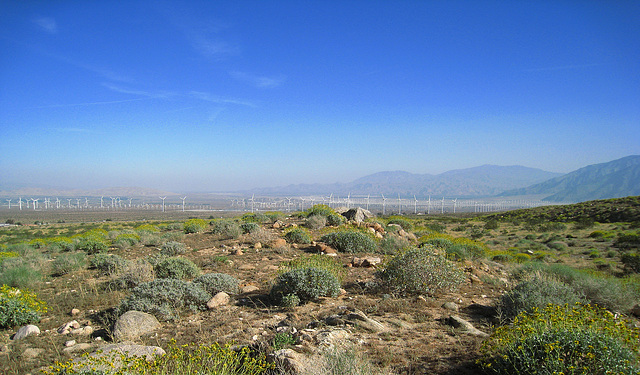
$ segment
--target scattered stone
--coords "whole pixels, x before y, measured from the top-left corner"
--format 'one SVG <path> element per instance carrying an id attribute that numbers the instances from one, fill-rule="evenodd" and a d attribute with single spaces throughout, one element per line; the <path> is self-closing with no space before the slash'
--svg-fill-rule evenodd
<path id="1" fill-rule="evenodd" d="M 95 348 L 95 345 L 88 343 L 76 343 L 78 344 L 71 345 L 63 349 L 63 352 L 68 353 L 87 352 Z M 66 347 L 66 342 L 65 345 Z"/>
<path id="2" fill-rule="evenodd" d="M 75 316 L 79 314 L 80 314 L 80 310 L 76 308 L 74 308 L 70 311 L 70 315 L 72 316 Z"/>
<path id="3" fill-rule="evenodd" d="M 301 354 L 297 352 L 292 349 L 281 349 L 273 353 L 270 358 L 276 363 L 281 366 L 290 374 L 301 374 L 305 368 L 304 361 L 305 357 Z"/>
<path id="4" fill-rule="evenodd" d="M 244 254 L 243 253 L 242 249 L 235 249 L 231 254 L 236 256 L 240 256 Z"/>
<path id="5" fill-rule="evenodd" d="M 72 329 L 76 329 L 80 328 L 80 324 L 75 320 L 68 322 L 63 325 L 57 329 L 57 333 L 65 335 L 70 333 Z"/>
<path id="6" fill-rule="evenodd" d="M 253 248 L 256 249 L 260 249 L 262 248 L 262 244 L 260 242 L 256 242 L 255 244 L 254 242 Z"/>
<path id="7" fill-rule="evenodd" d="M 230 296 L 226 293 L 224 292 L 220 292 L 213 296 L 207 303 L 207 308 L 212 309 L 222 306 L 224 306 L 228 304 L 230 300 Z"/>
<path id="8" fill-rule="evenodd" d="M 374 267 L 382 262 L 382 259 L 378 257 L 364 257 L 362 258 L 354 257 L 351 263 L 353 267 Z"/>
<path id="9" fill-rule="evenodd" d="M 344 329 L 339 328 L 335 329 L 330 329 L 321 331 L 316 335 L 315 339 L 317 344 L 320 349 L 330 349 L 344 342 L 350 335 L 348 331 Z"/>
<path id="10" fill-rule="evenodd" d="M 344 319 L 339 315 L 331 315 L 327 317 L 326 317 L 324 321 L 326 322 L 324 323 L 330 326 L 342 326 L 346 323 Z"/>
<path id="11" fill-rule="evenodd" d="M 462 328 L 465 332 L 474 336 L 485 337 L 489 336 L 488 334 L 481 331 L 476 328 L 469 322 L 455 315 L 453 315 L 446 319 L 446 323 L 456 328 Z"/>
<path id="12" fill-rule="evenodd" d="M 137 339 L 140 335 L 151 332 L 161 325 L 159 322 L 153 315 L 147 313 L 131 310 L 122 315 L 115 323 L 112 334 L 115 341 L 132 340 Z"/>
<path id="13" fill-rule="evenodd" d="M 76 340 L 68 340 L 70 341 L 66 341 L 64 344 L 65 347 L 69 347 L 73 346 L 77 344 Z"/>
<path id="14" fill-rule="evenodd" d="M 33 325 L 30 325 L 32 324 L 21 327 L 13 337 L 13 340 L 19 340 L 27 337 L 31 335 L 38 335 L 41 333 L 39 328 L 37 326 Z"/>
<path id="15" fill-rule="evenodd" d="M 356 207 L 358 208 L 353 208 L 341 214 L 348 220 L 353 221 L 357 223 L 361 223 L 365 221 L 365 220 L 369 218 L 372 218 L 376 215 L 374 215 L 369 211 L 360 207 Z"/>
<path id="16" fill-rule="evenodd" d="M 238 270 L 254 270 L 257 268 L 254 265 L 250 264 L 243 264 L 239 266 L 238 265 Z"/>
<path id="17" fill-rule="evenodd" d="M 272 228 L 275 229 L 279 229 L 283 227 L 284 227 L 284 223 L 282 221 L 278 220 L 277 221 L 273 223 Z"/>
<path id="18" fill-rule="evenodd" d="M 285 239 L 283 238 L 277 238 L 269 243 L 269 247 L 271 248 L 275 248 L 286 247 L 287 245 L 287 243 Z"/>
<path id="19" fill-rule="evenodd" d="M 459 311 L 459 307 L 456 303 L 452 302 L 446 302 L 441 306 L 445 309 L 457 312 Z"/>
<path id="20" fill-rule="evenodd" d="M 246 294 L 258 291 L 260 290 L 260 288 L 256 286 L 252 285 L 246 285 L 241 290 L 243 294 Z"/>
<path id="21" fill-rule="evenodd" d="M 39 348 L 26 348 L 22 354 L 22 358 L 28 361 L 33 360 L 39 356 L 41 354 L 45 352 L 45 349 Z"/>
<path id="22" fill-rule="evenodd" d="M 358 326 L 374 332 L 382 332 L 388 329 L 381 323 L 377 321 L 366 316 L 366 314 L 359 310 L 355 309 L 344 318 Z"/>

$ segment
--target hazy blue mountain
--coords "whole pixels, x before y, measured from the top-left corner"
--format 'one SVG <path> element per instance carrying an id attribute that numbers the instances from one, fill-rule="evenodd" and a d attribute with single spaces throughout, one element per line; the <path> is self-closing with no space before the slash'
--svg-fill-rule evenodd
<path id="1" fill-rule="evenodd" d="M 349 194 L 358 195 L 370 194 L 375 195 L 385 194 L 391 196 L 410 196 L 414 195 L 422 197 L 430 195 L 438 196 L 475 197 L 496 195 L 506 190 L 518 188 L 541 182 L 556 177 L 561 174 L 520 166 L 506 166 L 485 165 L 477 167 L 450 171 L 438 175 L 426 174 L 415 174 L 404 171 L 384 171 L 362 177 L 348 183 L 340 184 L 302 184 L 251 190 L 255 193 L 269 195 L 281 195 L 328 194 L 332 193 L 342 196 Z"/>
<path id="2" fill-rule="evenodd" d="M 592 200 L 623 197 L 640 195 L 640 155 L 633 155 L 605 163 L 595 164 L 584 167 L 565 175 L 524 188 L 507 191 L 500 195 L 528 195 L 533 194 L 547 195 L 544 200 L 555 202 L 580 202 Z"/>

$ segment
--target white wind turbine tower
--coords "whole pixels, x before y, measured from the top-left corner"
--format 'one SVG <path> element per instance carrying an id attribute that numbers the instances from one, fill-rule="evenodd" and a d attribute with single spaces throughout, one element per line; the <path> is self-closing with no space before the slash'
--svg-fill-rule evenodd
<path id="1" fill-rule="evenodd" d="M 22 210 L 22 200 L 20 196 L 19 199 L 19 209 Z"/>
<path id="2" fill-rule="evenodd" d="M 186 211 L 185 210 L 185 201 L 187 197 L 188 196 L 185 196 L 179 199 L 183 200 L 182 201 L 182 212 Z"/>
<path id="3" fill-rule="evenodd" d="M 402 214 L 401 213 L 401 202 L 400 195 L 398 192 L 398 215 Z"/>
<path id="4" fill-rule="evenodd" d="M 39 199 L 32 199 L 34 208 L 35 211 L 37 208 Z"/>
<path id="5" fill-rule="evenodd" d="M 165 212 L 165 199 L 168 197 L 164 196 L 166 197 L 159 197 L 162 201 L 162 212 Z"/>
<path id="6" fill-rule="evenodd" d="M 89 206 L 88 202 L 88 198 L 86 196 L 85 199 L 85 208 L 88 208 Z"/>
<path id="7" fill-rule="evenodd" d="M 348 193 L 347 202 L 347 209 L 351 208 L 350 207 L 350 192 Z"/>
<path id="8" fill-rule="evenodd" d="M 129 202 L 128 207 L 131 208 L 132 204 L 132 198 L 128 198 Z"/>
<path id="9" fill-rule="evenodd" d="M 383 201 L 383 215 L 385 215 L 386 201 L 387 197 L 386 199 L 382 193 L 381 194 Z"/>
<path id="10" fill-rule="evenodd" d="M 414 214 L 417 214 L 417 203 L 418 201 L 415 195 L 414 196 Z"/>
<path id="11" fill-rule="evenodd" d="M 60 207 L 60 202 L 59 198 L 56 197 L 56 208 L 59 209 Z"/>
<path id="12" fill-rule="evenodd" d="M 26 204 L 26 209 L 29 209 L 29 201 L 32 199 L 28 198 L 25 200 Z"/>
<path id="13" fill-rule="evenodd" d="M 68 208 L 71 208 L 71 199 L 70 198 L 66 199 L 68 200 Z"/>
<path id="14" fill-rule="evenodd" d="M 100 201 L 100 208 L 103 208 L 103 200 L 104 196 L 101 196 Z"/>
<path id="15" fill-rule="evenodd" d="M 251 203 L 251 212 L 254 213 L 255 194 L 252 194 L 252 198 L 250 199 Z"/>
<path id="16" fill-rule="evenodd" d="M 13 199 L 7 199 L 8 203 L 8 208 L 11 209 L 11 200 Z"/>
<path id="17" fill-rule="evenodd" d="M 368 194 L 367 199 L 366 209 L 369 210 L 370 194 Z"/>
<path id="18" fill-rule="evenodd" d="M 113 197 L 109 197 L 111 200 L 111 208 L 115 208 L 115 198 Z"/>
<path id="19" fill-rule="evenodd" d="M 76 208 L 79 209 L 80 209 L 80 199 L 77 198 L 76 200 L 77 204 Z"/>
<path id="20" fill-rule="evenodd" d="M 444 202 L 445 198 L 443 196 L 441 203 L 441 214 L 443 214 L 444 210 Z"/>
<path id="21" fill-rule="evenodd" d="M 288 202 L 287 207 L 287 211 L 290 212 L 291 208 L 290 209 L 291 203 L 291 199 L 293 198 L 288 197 L 284 198 L 287 199 Z"/>
<path id="22" fill-rule="evenodd" d="M 304 209 L 304 203 L 306 199 L 302 197 L 300 197 L 301 201 L 301 209 L 299 210 L 303 211 Z"/>
<path id="23" fill-rule="evenodd" d="M 452 200 L 453 202 L 453 212 L 455 215 L 456 210 L 457 198 L 456 198 Z"/>

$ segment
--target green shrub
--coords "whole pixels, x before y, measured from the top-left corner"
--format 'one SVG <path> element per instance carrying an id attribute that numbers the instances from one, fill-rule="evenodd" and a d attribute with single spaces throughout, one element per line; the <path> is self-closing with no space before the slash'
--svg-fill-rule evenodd
<path id="1" fill-rule="evenodd" d="M 406 238 L 394 235 L 386 235 L 379 243 L 379 252 L 383 254 L 387 254 L 392 255 L 405 248 L 409 246 L 410 244 Z"/>
<path id="2" fill-rule="evenodd" d="M 430 248 L 413 248 L 393 257 L 376 276 L 384 290 L 400 295 L 423 294 L 432 296 L 438 293 L 453 291 L 465 280 L 464 272 L 453 263 L 449 261 L 442 256 L 437 254 Z"/>
<path id="3" fill-rule="evenodd" d="M 261 228 L 259 224 L 254 222 L 244 222 L 246 223 L 241 223 L 240 226 L 241 229 L 244 234 L 249 234 L 254 233 L 260 230 Z"/>
<path id="4" fill-rule="evenodd" d="M 345 223 L 346 219 L 345 217 L 337 213 L 331 213 L 326 216 L 327 221 L 327 225 L 332 226 L 339 226 Z"/>
<path id="5" fill-rule="evenodd" d="M 550 304 L 562 305 L 567 304 L 584 303 L 588 302 L 583 294 L 576 291 L 568 285 L 551 277 L 535 274 L 534 276 L 517 284 L 513 289 L 503 294 L 498 304 L 497 309 L 501 318 L 510 321 L 522 312 L 530 312 L 536 309 L 541 309 Z"/>
<path id="6" fill-rule="evenodd" d="M 308 217 L 315 215 L 318 215 L 326 217 L 333 214 L 337 214 L 337 212 L 332 208 L 327 205 L 323 204 L 317 204 L 305 211 L 305 216 Z"/>
<path id="7" fill-rule="evenodd" d="M 39 322 L 41 315 L 47 312 L 47 308 L 46 303 L 38 299 L 35 293 L 28 290 L 20 290 L 3 284 L 0 288 L 0 328 L 9 328 L 26 324 Z"/>
<path id="8" fill-rule="evenodd" d="M 103 274 L 108 276 L 113 275 L 122 271 L 127 267 L 128 261 L 120 256 L 119 255 L 111 254 L 100 253 L 95 255 L 90 262 L 91 267 L 99 270 Z"/>
<path id="9" fill-rule="evenodd" d="M 220 219 L 212 222 L 212 233 L 221 237 L 225 239 L 233 239 L 237 238 L 242 234 L 242 230 L 237 222 L 227 219 Z"/>
<path id="10" fill-rule="evenodd" d="M 133 262 L 127 262 L 125 268 L 118 270 L 116 275 L 117 277 L 108 284 L 117 289 L 130 289 L 146 282 L 152 281 L 155 277 L 153 267 L 152 265 L 143 259 L 139 259 Z"/>
<path id="11" fill-rule="evenodd" d="M 307 268 L 316 268 L 326 270 L 336 277 L 341 282 L 347 274 L 342 264 L 334 258 L 319 254 L 314 254 L 309 256 L 302 256 L 281 264 L 282 271 L 281 273 L 296 269 Z"/>
<path id="12" fill-rule="evenodd" d="M 118 309 L 119 313 L 124 313 L 130 310 L 135 310 L 149 313 L 154 315 L 161 320 L 167 320 L 176 319 L 181 311 L 187 309 L 193 312 L 202 311 L 206 310 L 206 303 L 211 299 L 211 295 L 201 288 L 199 284 L 195 284 L 177 279 L 157 279 L 136 286 L 129 297 L 122 301 Z"/>
<path id="13" fill-rule="evenodd" d="M 72 251 L 75 247 L 72 239 L 68 237 L 54 237 L 48 239 L 47 244 L 48 249 L 53 252 L 66 251 Z"/>
<path id="14" fill-rule="evenodd" d="M 323 228 L 327 225 L 328 221 L 326 216 L 315 214 L 308 217 L 305 222 L 305 226 L 311 229 L 319 229 Z"/>
<path id="15" fill-rule="evenodd" d="M 268 221 L 269 221 L 269 217 L 266 214 L 262 213 L 246 213 L 241 217 L 241 221 L 245 222 L 246 223 L 264 223 Z"/>
<path id="16" fill-rule="evenodd" d="M 160 231 L 160 229 L 158 226 L 147 223 L 139 225 L 135 229 L 135 231 L 139 233 L 141 232 L 145 232 L 156 233 Z M 179 227 L 175 229 L 179 229 L 178 230 L 182 229 L 182 226 Z"/>
<path id="17" fill-rule="evenodd" d="M 10 258 L 5 260 L 0 268 L 0 284 L 4 284 L 16 288 L 33 288 L 36 284 L 42 280 L 42 274 L 39 267 L 22 258 Z"/>
<path id="18" fill-rule="evenodd" d="M 170 257 L 162 260 L 154 266 L 154 270 L 157 277 L 159 278 L 182 279 L 195 277 L 200 274 L 200 270 L 194 262 L 186 258 L 178 257 Z"/>
<path id="19" fill-rule="evenodd" d="M 280 332 L 275 334 L 274 338 L 271 341 L 271 348 L 275 351 L 286 348 L 295 344 L 296 340 L 291 333 L 287 332 Z"/>
<path id="20" fill-rule="evenodd" d="M 17 252 L 13 251 L 0 251 L 0 265 L 1 265 L 4 259 L 15 258 L 19 257 L 19 255 Z"/>
<path id="21" fill-rule="evenodd" d="M 308 244 L 312 242 L 312 236 L 307 229 L 297 227 L 299 228 L 294 228 L 286 232 L 284 236 L 288 243 Z"/>
<path id="22" fill-rule="evenodd" d="M 167 256 L 169 257 L 178 255 L 183 254 L 187 251 L 187 248 L 185 244 L 180 242 L 172 241 L 170 241 L 165 243 L 161 246 L 160 253 L 162 255 Z"/>
<path id="23" fill-rule="evenodd" d="M 327 234 L 321 237 L 320 241 L 324 242 L 328 245 L 342 252 L 349 253 L 358 253 L 373 252 L 376 250 L 377 246 L 376 240 L 366 233 L 352 230 L 346 230 Z"/>
<path id="24" fill-rule="evenodd" d="M 125 245 L 125 247 L 127 247 L 135 245 L 139 243 L 141 239 L 140 235 L 139 235 L 135 233 L 121 233 L 116 236 L 116 237 L 114 241 L 115 244 L 119 243 Z"/>
<path id="25" fill-rule="evenodd" d="M 387 224 L 396 224 L 401 226 L 405 231 L 409 232 L 413 230 L 414 228 L 414 224 L 409 220 L 403 217 L 393 216 L 388 220 Z"/>
<path id="26" fill-rule="evenodd" d="M 626 268 L 631 272 L 640 273 L 640 253 L 626 253 L 621 256 L 621 261 Z"/>
<path id="27" fill-rule="evenodd" d="M 293 294 L 283 295 L 280 304 L 283 307 L 288 308 L 292 308 L 297 306 L 300 305 L 301 301 L 299 297 L 295 294 Z"/>
<path id="28" fill-rule="evenodd" d="M 77 240 L 75 247 L 76 250 L 81 250 L 85 252 L 90 255 L 105 251 L 107 251 L 109 247 L 105 239 L 89 237 L 87 238 L 81 238 Z"/>
<path id="29" fill-rule="evenodd" d="M 52 273 L 55 275 L 64 275 L 77 270 L 86 266 L 86 253 L 82 252 L 78 252 L 74 253 L 64 253 L 56 257 L 51 264 L 52 268 Z"/>
<path id="30" fill-rule="evenodd" d="M 480 350 L 481 356 L 477 363 L 486 374 L 525 374 L 529 375 L 546 374 L 584 374 L 588 375 L 613 374 L 637 374 L 640 370 L 639 359 L 638 329 L 602 308 L 578 305 L 552 305 L 519 315 L 511 325 L 498 328 L 482 346 Z"/>
<path id="31" fill-rule="evenodd" d="M 619 248 L 636 248 L 640 247 L 640 233 L 622 233 L 618 235 L 614 245 Z"/>
<path id="32" fill-rule="evenodd" d="M 193 233 L 200 233 L 206 230 L 208 226 L 207 222 L 205 220 L 201 219 L 193 218 L 195 219 L 190 219 L 185 222 L 183 226 L 183 231 L 188 234 Z"/>
<path id="33" fill-rule="evenodd" d="M 198 285 L 212 296 L 220 292 L 225 292 L 229 294 L 236 294 L 240 291 L 239 284 L 239 280 L 232 276 L 222 273 L 206 273 L 194 279 L 193 283 Z"/>
<path id="34" fill-rule="evenodd" d="M 283 297 L 292 294 L 296 295 L 302 302 L 311 301 L 323 296 L 334 297 L 340 293 L 340 282 L 333 274 L 326 270 L 312 267 L 310 268 L 297 268 L 279 275 L 276 279 L 270 293 L 271 298 L 278 304 L 282 302 Z"/>

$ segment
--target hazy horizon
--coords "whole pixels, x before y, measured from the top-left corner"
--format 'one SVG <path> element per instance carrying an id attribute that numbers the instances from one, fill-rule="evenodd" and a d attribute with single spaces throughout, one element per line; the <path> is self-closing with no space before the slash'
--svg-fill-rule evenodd
<path id="1" fill-rule="evenodd" d="M 517 2 L 493 1 L 335 1 L 313 2 L 273 1 L 206 1 L 58 2 L 23 1 L 0 4 L 0 47 L 5 52 L 0 58 L 0 185 L 53 186 L 86 189 L 122 186 L 145 187 L 175 192 L 243 190 L 260 187 L 345 182 L 377 172 L 400 170 L 418 174 L 433 174 L 485 165 L 518 165 L 560 173 L 640 153 L 640 3 L 632 1 L 602 2 L 557 1 Z"/>

